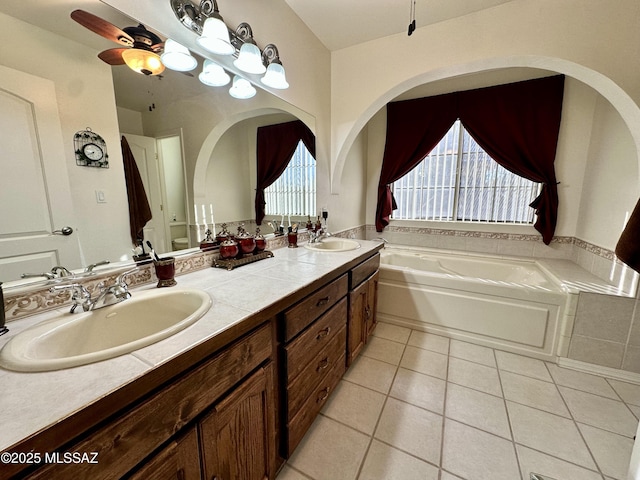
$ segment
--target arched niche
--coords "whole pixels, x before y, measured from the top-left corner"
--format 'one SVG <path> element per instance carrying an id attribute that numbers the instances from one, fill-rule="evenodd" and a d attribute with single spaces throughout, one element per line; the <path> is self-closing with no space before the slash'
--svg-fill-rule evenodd
<path id="1" fill-rule="evenodd" d="M 401 82 L 377 98 L 372 100 L 368 107 L 360 114 L 350 127 L 343 143 L 339 147 L 331 177 L 331 192 L 338 195 L 341 190 L 341 180 L 346 159 L 356 138 L 372 117 L 389 102 L 394 100 L 405 92 L 421 85 L 496 70 L 514 68 L 528 68 L 547 71 L 551 74 L 562 74 L 576 79 L 595 90 L 614 107 L 628 127 L 636 147 L 636 152 L 640 152 L 640 109 L 629 95 L 614 82 L 603 74 L 579 64 L 558 58 L 528 55 L 491 58 L 425 72 Z M 636 154 L 636 161 L 640 166 L 640 155 Z"/>

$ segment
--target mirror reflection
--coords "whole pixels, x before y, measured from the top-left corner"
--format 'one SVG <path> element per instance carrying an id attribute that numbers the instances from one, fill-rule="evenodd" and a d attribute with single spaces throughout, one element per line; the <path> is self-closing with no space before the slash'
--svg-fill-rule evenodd
<path id="1" fill-rule="evenodd" d="M 128 205 L 120 144 L 121 135 L 126 137 L 132 149 L 153 213 L 153 220 L 145 226 L 144 235 L 159 253 L 194 248 L 212 223 L 246 223 L 253 228 L 255 184 L 255 136 L 257 127 L 300 119 L 313 130 L 314 118 L 262 89 L 250 100 L 238 100 L 229 96 L 228 89 L 205 86 L 196 77 L 205 60 L 197 57 L 198 67 L 191 76 L 168 70 L 154 77 L 136 74 L 124 65 L 110 67 L 95 56 L 111 48 L 114 44 L 71 20 L 69 6 L 55 0 L 45 15 L 33 16 L 37 0 L 0 5 L 0 37 L 6 46 L 21 46 L 0 51 L 0 64 L 3 69 L 0 82 L 0 121 L 21 130 L 3 129 L 1 157 L 12 164 L 2 168 L 16 175 L 3 175 L 3 218 L 11 219 L 0 227 L 0 282 L 16 281 L 22 273 L 43 274 L 28 281 L 42 281 L 58 267 L 79 272 L 113 267 L 117 264 L 131 262 L 134 247 L 129 229 Z M 110 168 L 93 168 L 76 165 L 73 146 L 73 134 L 88 127 L 104 139 Z M 82 8 L 121 28 L 138 23 L 96 0 L 83 3 Z M 53 235 L 51 231 L 72 228 L 72 235 Z M 24 158 L 16 170 L 14 158 Z M 35 55 L 42 60 L 30 62 Z"/>

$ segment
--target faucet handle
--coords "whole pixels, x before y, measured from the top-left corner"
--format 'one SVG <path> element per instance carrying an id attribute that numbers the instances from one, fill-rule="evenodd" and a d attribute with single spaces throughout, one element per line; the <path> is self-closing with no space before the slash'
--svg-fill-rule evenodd
<path id="1" fill-rule="evenodd" d="M 125 279 L 132 274 L 138 271 L 139 271 L 139 267 L 135 267 L 131 269 L 122 273 L 117 277 L 116 282 L 118 284 L 124 284 L 126 285 Z"/>
<path id="2" fill-rule="evenodd" d="M 95 267 L 109 264 L 110 262 L 109 260 L 105 260 L 103 261 L 88 265 L 85 269 L 84 272 L 87 273 L 92 272 Z"/>
<path id="3" fill-rule="evenodd" d="M 75 283 L 74 284 L 53 286 L 48 290 L 52 293 L 63 290 L 73 290 L 72 299 L 74 303 L 71 308 L 70 312 L 73 313 L 79 304 L 82 307 L 84 311 L 88 311 L 91 306 L 91 295 L 89 291 L 82 285 Z"/>

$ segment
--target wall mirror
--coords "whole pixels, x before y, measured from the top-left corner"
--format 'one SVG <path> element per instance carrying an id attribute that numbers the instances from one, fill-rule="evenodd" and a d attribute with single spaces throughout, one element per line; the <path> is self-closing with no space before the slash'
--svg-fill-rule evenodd
<path id="1" fill-rule="evenodd" d="M 108 260 L 109 264 L 95 269 L 110 269 L 131 262 L 132 251 L 120 147 L 122 133 L 139 153 L 142 141 L 150 140 L 147 160 L 151 166 L 156 158 L 169 162 L 156 171 L 141 168 L 141 174 L 158 182 L 151 195 L 157 197 L 155 218 L 162 221 L 150 226 L 145 233 L 160 252 L 179 250 L 188 254 L 197 243 L 197 236 L 215 217 L 215 223 L 248 221 L 253 218 L 254 187 L 251 173 L 255 171 L 255 129 L 259 126 L 301 118 L 313 131 L 314 119 L 307 113 L 262 89 L 249 101 L 229 97 L 229 86 L 217 88 L 203 85 L 197 78 L 203 59 L 190 76 L 167 70 L 159 77 L 148 77 L 135 73 L 125 66 L 110 67 L 95 57 L 99 52 L 117 46 L 73 21 L 68 14 L 76 7 L 88 11 L 121 28 L 138 23 L 98 0 L 87 0 L 71 6 L 65 0 L 27 0 L 23 2 L 6 2 L 0 6 L 0 38 L 6 46 L 0 54 L 0 66 L 22 78 L 41 77 L 54 96 L 58 120 L 51 131 L 52 136 L 58 135 L 58 146 L 33 159 L 29 179 L 51 173 L 52 187 L 42 187 L 40 191 L 63 193 L 75 216 L 42 218 L 39 224 L 19 227 L 35 232 L 40 242 L 18 242 L 18 247 L 10 247 L 3 239 L 20 237 L 12 229 L 0 232 L 0 280 L 10 287 L 24 273 L 45 273 L 58 264 L 77 273 L 90 265 Z M 107 142 L 110 158 L 110 169 L 76 168 L 73 154 L 73 133 L 88 127 L 99 133 Z M 34 214 L 23 208 L 35 202 L 34 197 L 15 198 L 10 194 L 6 206 L 20 218 L 33 218 Z M 72 245 L 73 255 L 60 256 L 56 244 L 66 242 Z M 41 276 L 16 282 L 40 285 L 48 279 Z M 69 236 L 50 234 L 69 225 L 75 232 Z M 8 93 L 0 107 L 6 111 L 15 94 Z M 67 161 L 53 168 L 47 163 L 52 156 Z M 240 175 L 229 175 L 227 166 L 232 166 Z M 204 219 L 195 216 L 204 209 L 207 213 Z M 194 178 L 199 178 L 199 185 L 194 192 Z M 9 91 L 0 85 L 0 93 Z M 39 63 L 29 59 L 40 57 Z"/>

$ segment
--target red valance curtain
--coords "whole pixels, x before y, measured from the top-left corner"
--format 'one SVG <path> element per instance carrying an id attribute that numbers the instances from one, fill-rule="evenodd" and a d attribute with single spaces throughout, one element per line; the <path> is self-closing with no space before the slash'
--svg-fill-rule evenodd
<path id="1" fill-rule="evenodd" d="M 315 136 L 301 120 L 257 128 L 257 184 L 255 201 L 256 223 L 260 226 L 265 215 L 265 205 L 264 190 L 279 178 L 286 168 L 297 147 L 298 143 L 302 140 L 309 152 L 315 157 Z"/>
<path id="2" fill-rule="evenodd" d="M 496 162 L 517 175 L 543 184 L 541 193 L 531 204 L 538 216 L 534 226 L 542 235 L 543 241 L 548 245 L 553 237 L 557 221 L 558 196 L 554 165 L 562 108 L 564 85 L 564 75 L 539 79 L 421 99 L 390 103 L 387 107 L 387 138 L 379 187 L 379 196 L 376 217 L 376 227 L 379 232 L 386 226 L 393 207 L 393 199 L 388 185 L 408 172 L 424 158 L 446 132 L 449 127 L 443 129 L 431 117 L 440 115 L 444 117 L 443 124 L 450 126 L 458 117 L 477 142 Z M 410 124 L 419 122 L 428 125 L 423 133 Z M 438 104 L 453 111 L 431 111 Z M 403 103 L 400 115 L 393 103 Z M 418 147 L 432 145 L 425 154 Z M 408 155 L 406 151 L 412 145 L 417 147 Z M 404 172 L 396 176 L 386 174 L 395 171 Z M 391 167 L 387 163 L 401 166 Z"/>

